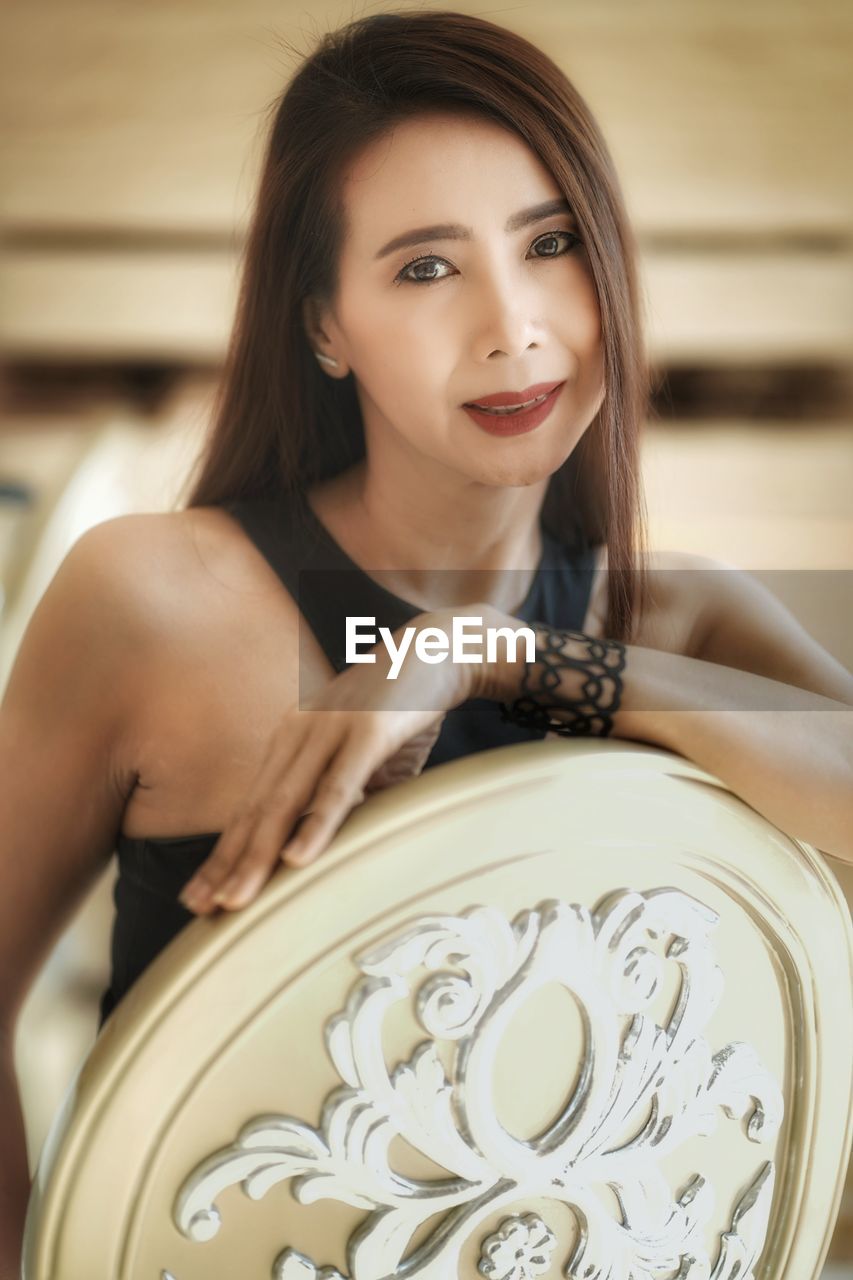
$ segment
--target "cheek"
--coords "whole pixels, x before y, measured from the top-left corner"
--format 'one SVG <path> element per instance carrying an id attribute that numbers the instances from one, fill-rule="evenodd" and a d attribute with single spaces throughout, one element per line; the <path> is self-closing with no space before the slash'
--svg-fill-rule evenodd
<path id="1" fill-rule="evenodd" d="M 344 320 L 344 330 L 347 336 L 350 359 L 363 381 L 382 389 L 385 395 L 396 399 L 401 396 L 410 401 L 413 395 L 423 396 L 430 392 L 434 393 L 439 372 L 447 363 L 446 343 L 449 337 L 446 326 L 436 326 L 424 309 L 395 307 L 380 302 L 373 305 L 368 304 Z"/>
<path id="2" fill-rule="evenodd" d="M 368 412 L 373 423 L 392 425 L 396 432 L 423 447 L 440 432 L 446 417 L 446 380 L 442 382 L 443 363 L 436 353 L 431 354 L 423 342 L 413 340 L 411 335 L 396 332 L 384 343 L 375 332 L 362 335 L 359 351 L 353 346 L 353 359 L 362 396 L 371 407 Z"/>
<path id="3" fill-rule="evenodd" d="M 448 382 L 455 366 L 455 340 L 447 325 L 436 324 L 423 308 L 411 307 L 407 312 L 381 305 L 372 309 L 366 308 L 347 322 L 348 353 L 359 380 L 373 397 L 387 412 L 404 413 L 413 421 L 426 421 L 435 403 L 444 404 Z"/>
<path id="4" fill-rule="evenodd" d="M 601 350 L 601 330 L 600 313 L 597 296 L 590 276 L 586 270 L 580 274 L 573 313 L 573 331 L 578 350 L 590 356 L 597 356 Z"/>

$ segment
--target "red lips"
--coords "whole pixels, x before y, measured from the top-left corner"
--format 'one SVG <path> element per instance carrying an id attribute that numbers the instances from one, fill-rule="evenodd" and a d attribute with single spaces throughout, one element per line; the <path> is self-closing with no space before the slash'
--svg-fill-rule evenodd
<path id="1" fill-rule="evenodd" d="M 466 402 L 466 406 L 504 407 L 520 404 L 550 392 L 560 384 L 562 380 L 554 381 L 535 384 L 521 391 L 504 391 L 481 397 L 471 402 Z"/>

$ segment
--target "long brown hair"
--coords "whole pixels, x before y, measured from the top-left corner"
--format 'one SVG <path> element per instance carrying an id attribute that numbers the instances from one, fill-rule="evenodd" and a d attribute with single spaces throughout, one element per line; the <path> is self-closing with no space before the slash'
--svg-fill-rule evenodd
<path id="1" fill-rule="evenodd" d="M 435 109 L 477 113 L 520 134 L 549 170 L 572 207 L 598 298 L 603 349 L 605 392 L 602 407 L 565 463 L 550 478 L 541 515 L 546 526 L 559 540 L 607 544 L 609 572 L 606 635 L 628 641 L 647 597 L 640 555 L 646 552 L 646 516 L 640 476 L 639 433 L 647 409 L 648 382 L 638 298 L 635 243 L 611 157 L 590 109 L 559 67 L 541 50 L 514 32 L 469 14 L 437 10 L 387 12 L 362 17 L 322 37 L 276 101 L 243 261 L 236 317 L 214 408 L 212 428 L 193 477 L 187 507 L 218 504 L 230 498 L 292 494 L 348 468 L 366 455 L 363 428 L 353 377 L 333 380 L 324 374 L 312 353 L 303 322 L 304 298 L 333 299 L 343 234 L 342 173 L 355 155 L 399 121 Z"/>

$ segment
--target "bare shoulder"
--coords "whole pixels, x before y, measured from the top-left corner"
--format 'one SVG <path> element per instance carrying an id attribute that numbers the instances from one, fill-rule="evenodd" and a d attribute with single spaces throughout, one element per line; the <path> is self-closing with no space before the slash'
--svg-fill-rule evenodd
<path id="1" fill-rule="evenodd" d="M 232 518 L 219 509 L 202 507 L 170 512 L 132 513 L 113 517 L 87 529 L 68 554 L 69 568 L 88 578 L 90 585 L 108 590 L 116 615 L 139 627 L 141 634 L 155 641 L 172 638 L 186 630 L 193 632 L 197 644 L 204 627 L 234 616 L 234 611 L 274 599 L 287 610 L 287 601 L 276 576 Z"/>
<path id="2" fill-rule="evenodd" d="M 648 591 L 645 607 L 639 615 L 631 643 L 638 646 L 658 649 L 687 656 L 697 655 L 704 624 L 703 580 L 707 575 L 696 570 L 711 570 L 722 564 L 708 557 L 685 551 L 670 549 L 653 549 L 639 557 L 639 565 L 645 572 Z M 604 635 L 606 623 L 608 572 L 608 559 L 606 543 L 597 547 L 596 570 L 586 622 L 584 628 L 590 635 Z"/>
<path id="3" fill-rule="evenodd" d="M 698 657 L 706 621 L 707 585 L 709 575 L 722 564 L 708 556 L 673 548 L 655 548 L 640 560 L 647 574 L 648 602 L 635 643 L 690 657 Z"/>
<path id="4" fill-rule="evenodd" d="M 159 615 L 150 608 L 169 593 L 176 579 L 185 577 L 191 566 L 179 513 L 136 513 L 116 516 L 93 525 L 80 536 L 68 552 L 59 572 L 100 597 L 106 592 L 117 616 L 155 624 Z"/>
<path id="5" fill-rule="evenodd" d="M 261 758 L 265 742 L 282 710 L 296 702 L 308 658 L 300 644 L 299 609 L 268 562 L 236 521 L 220 508 L 194 508 L 176 512 L 126 515 L 103 523 L 84 536 L 98 572 L 116 584 L 113 612 L 122 619 L 115 629 L 127 633 L 121 644 L 111 644 L 115 677 L 110 684 L 128 704 L 118 751 L 124 769 L 138 779 L 121 818 L 126 835 L 218 830 Z"/>
<path id="6" fill-rule="evenodd" d="M 175 534 L 168 528 L 168 518 L 156 515 L 121 515 L 93 525 L 78 537 L 63 558 L 34 611 L 17 663 L 19 667 L 37 637 L 40 649 L 54 649 L 68 670 L 84 648 L 87 668 L 113 654 L 126 653 L 138 659 L 140 642 L 156 627 L 157 601 L 162 602 L 165 587 L 163 569 L 174 565 Z"/>
<path id="7" fill-rule="evenodd" d="M 216 529 L 216 522 L 207 509 L 189 509 L 178 511 L 131 513 L 115 516 L 93 525 L 76 541 L 69 554 L 87 565 L 92 570 L 115 574 L 126 579 L 131 595 L 134 587 L 155 587 L 159 582 L 168 587 L 177 577 L 192 573 L 199 567 L 199 555 L 196 549 L 199 533 Z"/>
<path id="8" fill-rule="evenodd" d="M 59 572 L 67 587 L 65 612 L 84 607 L 87 622 L 79 644 L 97 646 L 98 660 L 110 671 L 113 696 L 127 701 L 128 755 L 135 769 L 139 766 L 139 737 L 152 741 L 176 718 L 191 725 L 206 697 L 216 701 L 230 686 L 245 685 L 248 669 L 277 653 L 278 665 L 289 666 L 298 642 L 298 610 L 264 557 L 231 518 L 217 509 L 197 508 L 173 512 L 124 514 L 92 526 L 73 546 Z"/>
<path id="9" fill-rule="evenodd" d="M 721 559 L 704 558 L 701 567 L 716 571 L 697 575 L 702 581 L 702 613 L 697 655 L 703 660 L 751 672 L 776 681 L 810 691 L 848 705 L 853 705 L 853 674 L 815 638 L 829 614 L 840 614 L 845 602 L 833 596 L 817 602 L 809 583 L 809 590 L 803 591 L 796 575 L 753 572 Z M 825 591 L 834 591 L 831 573 Z M 810 612 L 817 606 L 814 622 Z"/>
<path id="10" fill-rule="evenodd" d="M 678 550 L 655 550 L 642 560 L 648 572 L 649 602 L 633 644 L 664 650 L 753 673 L 781 683 L 805 689 L 853 706 L 853 674 L 811 634 L 809 618 L 798 608 L 779 598 L 760 576 L 719 557 Z"/>
<path id="11" fill-rule="evenodd" d="M 712 569 L 730 567 L 724 561 L 708 556 L 681 550 L 656 548 L 648 551 L 640 557 L 640 564 L 652 575 L 659 574 L 670 570 L 687 569 Z M 596 549 L 596 558 L 595 569 L 606 570 L 608 566 L 608 550 L 606 544 L 600 544 Z"/>

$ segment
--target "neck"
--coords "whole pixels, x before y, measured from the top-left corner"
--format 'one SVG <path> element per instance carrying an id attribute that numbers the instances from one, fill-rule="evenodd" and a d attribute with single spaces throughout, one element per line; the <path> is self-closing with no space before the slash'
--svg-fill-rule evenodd
<path id="1" fill-rule="evenodd" d="M 357 564 L 377 578 L 386 589 L 427 609 L 479 601 L 511 613 L 526 596 L 543 552 L 539 517 L 547 482 L 521 487 L 494 487 L 453 477 L 453 483 L 433 483 L 434 476 L 408 485 L 364 461 L 309 491 L 309 504 L 339 544 Z"/>

